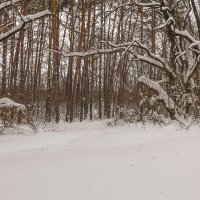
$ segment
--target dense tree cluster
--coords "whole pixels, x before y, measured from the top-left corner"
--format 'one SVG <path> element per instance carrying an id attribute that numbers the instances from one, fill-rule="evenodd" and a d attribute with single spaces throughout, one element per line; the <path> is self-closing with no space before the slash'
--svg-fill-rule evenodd
<path id="1" fill-rule="evenodd" d="M 200 62 L 200 6 L 198 1 L 192 0 L 140 0 L 122 0 L 118 1 L 100 0 L 69 0 L 65 1 L 55 0 L 0 0 L 0 95 L 24 104 L 36 118 L 50 122 L 54 119 L 57 123 L 61 118 L 71 122 L 77 119 L 81 121 L 85 119 L 100 119 L 118 116 L 122 118 L 126 115 L 125 111 L 132 110 L 132 114 L 140 116 L 136 120 L 142 120 L 144 116 L 157 115 L 164 115 L 183 123 L 182 119 L 191 116 L 198 121 L 200 112 L 200 72 L 199 68 Z"/>

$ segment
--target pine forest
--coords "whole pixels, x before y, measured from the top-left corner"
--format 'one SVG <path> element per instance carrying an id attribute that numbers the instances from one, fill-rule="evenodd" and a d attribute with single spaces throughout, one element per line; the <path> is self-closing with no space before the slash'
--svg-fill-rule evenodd
<path id="1" fill-rule="evenodd" d="M 198 122 L 200 117 L 200 2 L 193 0 L 118 0 L 5 0 L 0 0 L 0 96 L 5 104 L 9 100 L 24 105 L 28 118 L 44 122 L 58 122 L 62 120 L 68 122 L 88 120 L 94 120 L 114 118 L 116 122 L 121 119 L 130 122 L 151 120 L 155 122 L 164 123 L 164 118 L 177 121 L 184 126 L 187 119 L 192 118 L 193 122 Z M 2 117 L 8 116 L 9 109 L 2 109 Z M 23 120 L 23 114 L 18 113 L 18 122 Z"/>

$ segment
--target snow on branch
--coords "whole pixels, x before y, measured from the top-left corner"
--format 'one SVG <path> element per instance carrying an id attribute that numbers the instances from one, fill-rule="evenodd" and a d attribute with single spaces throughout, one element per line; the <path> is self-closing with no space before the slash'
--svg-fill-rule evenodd
<path id="1" fill-rule="evenodd" d="M 187 126 L 187 125 L 178 113 L 176 109 L 176 107 L 175 102 L 171 99 L 167 93 L 158 82 L 155 81 L 150 79 L 146 76 L 142 76 L 137 80 L 140 82 L 145 84 L 146 85 L 156 93 L 157 97 L 156 96 L 155 100 L 158 100 L 163 103 L 171 118 L 171 119 L 175 119 L 181 124 L 185 126 Z"/>
<path id="2" fill-rule="evenodd" d="M 14 4 L 22 2 L 22 0 L 11 0 L 7 2 L 5 2 L 0 4 L 0 11 L 9 7 L 13 5 Z"/>
<path id="3" fill-rule="evenodd" d="M 163 24 L 162 24 L 155 28 L 153 29 L 156 30 L 163 29 L 163 28 L 172 23 L 175 23 L 173 17 L 171 17 Z"/>
<path id="4" fill-rule="evenodd" d="M 198 43 L 198 39 L 197 41 L 187 30 L 181 31 L 175 28 L 174 25 L 172 25 L 170 26 L 172 31 L 174 31 L 176 35 L 181 36 L 185 38 L 192 43 Z"/>
<path id="5" fill-rule="evenodd" d="M 151 7 L 156 8 L 160 7 L 160 3 L 154 2 L 156 1 L 151 1 L 148 3 L 143 3 L 136 1 L 132 0 L 128 2 L 115 7 L 113 10 L 108 10 L 103 13 L 108 13 L 110 14 L 123 7 L 130 7 L 130 8 L 136 5 L 142 7 Z"/>
<path id="6" fill-rule="evenodd" d="M 22 104 L 17 103 L 8 98 L 0 98 L 0 108 L 5 108 L 3 107 L 9 108 L 7 107 L 11 108 L 14 107 L 18 109 L 19 110 L 25 110 L 25 106 Z"/>
<path id="7" fill-rule="evenodd" d="M 139 2 L 134 0 L 130 1 L 133 2 L 135 5 L 143 7 L 152 7 L 157 8 L 161 6 L 161 4 L 157 2 L 150 0 L 150 2 L 146 3 Z"/>
<path id="8" fill-rule="evenodd" d="M 163 28 L 168 25 L 169 25 L 170 29 L 178 36 L 184 37 L 186 39 L 190 42 L 193 43 L 197 43 L 198 41 L 186 30 L 178 30 L 175 25 L 175 21 L 173 17 L 169 15 L 168 10 L 171 10 L 167 7 L 166 7 L 160 3 L 153 1 L 151 1 L 147 3 L 143 3 L 136 1 L 133 0 L 132 2 L 136 4 L 134 5 L 145 7 L 150 7 L 159 8 L 160 6 L 161 11 L 167 18 L 165 23 L 155 28 L 156 30 L 159 29 Z M 200 45 L 198 45 L 199 51 L 200 49 Z"/>
<path id="9" fill-rule="evenodd" d="M 185 51 L 180 52 L 176 58 L 176 60 L 180 57 L 185 55 L 185 54 L 191 50 L 192 51 L 197 52 L 195 53 L 200 54 L 200 51 L 196 49 L 196 46 L 200 46 L 200 41 L 196 41 L 196 42 L 189 45 L 189 47 L 184 50 Z"/>
<path id="10" fill-rule="evenodd" d="M 162 64 L 158 62 L 153 59 L 149 58 L 149 57 L 137 54 L 135 54 L 136 57 L 138 61 L 141 61 L 152 65 L 160 69 L 163 69 L 163 65 Z"/>
<path id="11" fill-rule="evenodd" d="M 164 59 L 149 51 L 148 47 L 136 40 L 131 41 L 133 42 L 127 42 L 120 44 L 115 44 L 108 41 L 103 41 L 102 43 L 106 44 L 106 45 L 111 47 L 112 48 L 104 49 L 100 49 L 90 50 L 86 52 L 69 52 L 65 54 L 60 53 L 65 57 L 83 57 L 90 56 L 98 54 L 107 54 L 117 52 L 123 52 L 122 56 L 127 52 L 131 53 L 135 58 L 136 60 L 140 61 L 145 62 L 154 66 L 160 69 L 165 70 L 169 73 L 175 78 L 176 76 L 173 72 L 171 68 L 167 65 Z M 137 53 L 132 49 L 130 48 L 135 47 L 133 46 L 138 47 L 146 51 L 148 55 L 141 55 Z"/>
<path id="12" fill-rule="evenodd" d="M 32 21 L 36 20 L 40 18 L 51 14 L 52 13 L 48 10 L 46 10 L 35 14 L 24 16 L 22 16 L 23 20 L 22 22 L 18 24 L 18 25 L 7 32 L 0 35 L 0 42 L 6 39 L 12 35 L 19 31 L 23 28 L 24 28 L 26 24 Z"/>
<path id="13" fill-rule="evenodd" d="M 132 55 L 133 53 L 137 59 L 141 61 L 146 62 L 159 68 L 162 69 L 166 70 L 169 73 L 175 78 L 176 77 L 175 73 L 173 73 L 172 69 L 167 65 L 164 59 L 159 56 L 158 56 L 150 51 L 149 48 L 137 40 L 133 40 L 132 42 L 125 43 L 119 45 L 122 46 L 127 46 L 125 50 L 126 51 L 131 51 Z M 140 48 L 146 51 L 149 57 L 137 54 L 134 52 L 128 49 L 133 46 L 135 46 Z M 118 45 L 116 45 L 110 42 L 107 42 L 107 45 L 109 45 L 113 47 L 115 47 L 120 46 Z"/>
<path id="14" fill-rule="evenodd" d="M 174 101 L 170 98 L 166 92 L 161 86 L 159 83 L 150 79 L 146 76 L 141 76 L 138 80 L 138 81 L 143 83 L 156 92 L 158 96 L 157 97 L 158 100 L 163 101 L 166 107 L 167 108 L 171 110 L 174 110 L 175 109 L 175 105 Z"/>
<path id="15" fill-rule="evenodd" d="M 159 83 L 159 82 L 154 81 L 150 79 L 146 76 L 142 76 L 137 80 L 140 82 L 145 84 L 146 85 L 156 93 L 157 97 L 156 96 L 155 100 L 158 100 L 163 103 L 171 118 L 176 120 L 182 125 L 188 127 L 188 125 L 186 123 L 177 112 L 175 102 L 169 96 L 161 86 Z"/>

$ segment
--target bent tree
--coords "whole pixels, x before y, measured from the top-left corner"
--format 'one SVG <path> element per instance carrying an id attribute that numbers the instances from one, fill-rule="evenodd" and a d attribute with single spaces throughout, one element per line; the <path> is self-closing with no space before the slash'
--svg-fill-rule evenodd
<path id="1" fill-rule="evenodd" d="M 136 66 L 141 69 L 141 74 L 137 74 L 139 76 L 140 87 L 144 88 L 144 85 L 151 90 L 150 95 L 148 98 L 151 105 L 155 104 L 158 102 L 164 107 L 171 119 L 175 119 L 182 123 L 181 117 L 187 117 L 191 111 L 198 96 L 198 90 L 199 86 L 198 82 L 200 59 L 200 20 L 198 2 L 194 0 L 167 0 L 153 1 L 149 0 L 145 1 L 139 1 L 132 0 L 128 1 L 124 1 L 111 10 L 107 9 L 104 13 L 105 18 L 112 15 L 115 15 L 116 12 L 123 11 L 123 15 L 119 19 L 122 25 L 135 11 L 139 13 L 140 17 L 134 21 L 135 25 L 141 27 L 141 35 L 136 38 L 130 37 L 125 41 L 116 39 L 112 41 L 108 40 L 99 41 L 101 44 L 98 49 L 94 49 L 84 52 L 70 52 L 65 54 L 66 57 L 80 57 L 84 58 L 90 56 L 101 54 L 110 54 L 118 52 L 120 58 L 119 63 L 124 57 L 128 57 L 128 63 L 124 64 L 132 64 L 134 68 Z M 118 28 L 119 35 L 123 33 L 123 29 Z M 150 18 L 144 16 L 148 13 L 152 13 Z M 151 38 L 147 37 L 149 33 Z M 114 19 L 112 23 L 116 23 Z"/>

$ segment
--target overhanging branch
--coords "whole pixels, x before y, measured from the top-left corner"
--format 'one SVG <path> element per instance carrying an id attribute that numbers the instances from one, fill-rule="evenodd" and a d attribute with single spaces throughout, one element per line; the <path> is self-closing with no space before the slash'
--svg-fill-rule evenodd
<path id="1" fill-rule="evenodd" d="M 46 16 L 51 14 L 52 13 L 48 10 L 46 10 L 32 15 L 28 15 L 23 17 L 23 21 L 18 25 L 7 32 L 0 35 L 0 42 L 6 39 L 12 35 L 18 32 L 25 27 L 26 24 L 33 21 Z"/>

